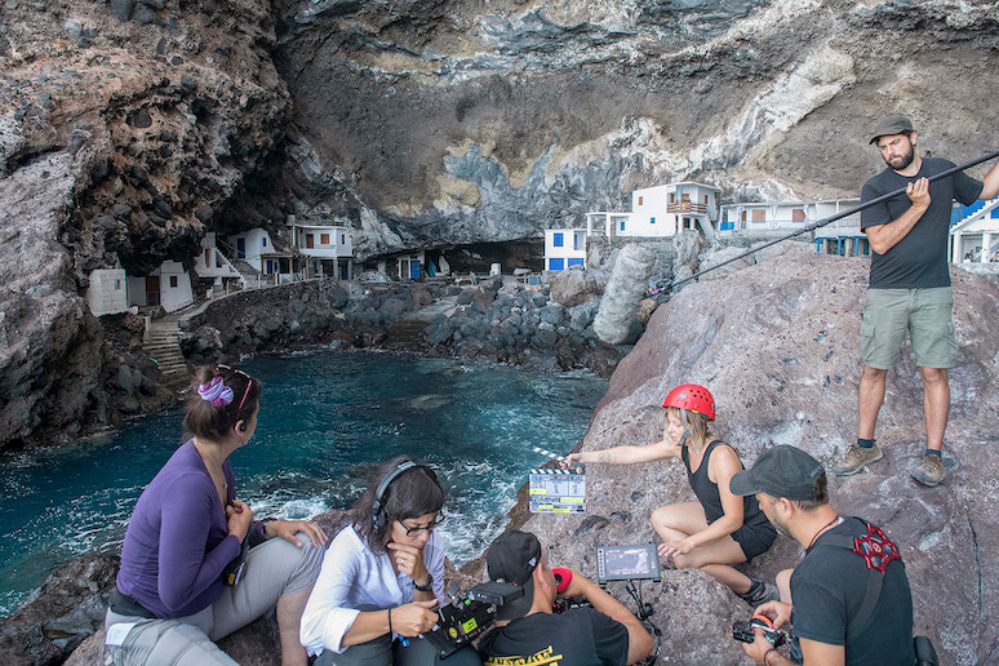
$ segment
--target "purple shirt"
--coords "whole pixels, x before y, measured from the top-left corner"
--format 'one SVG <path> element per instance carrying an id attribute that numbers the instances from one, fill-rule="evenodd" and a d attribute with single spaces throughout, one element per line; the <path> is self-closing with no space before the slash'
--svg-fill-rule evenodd
<path id="1" fill-rule="evenodd" d="M 223 591 L 222 573 L 229 562 L 239 555 L 241 547 L 238 537 L 229 534 L 226 516 L 213 481 L 193 441 L 189 440 L 176 451 L 140 496 L 128 526 L 122 549 L 121 564 L 116 583 L 120 592 L 131 597 L 161 618 L 177 618 L 197 613 L 214 603 Z M 228 487 L 227 501 L 235 499 L 234 476 L 228 459 L 222 467 Z M 264 540 L 263 524 L 255 522 L 250 529 L 249 537 L 251 546 Z"/>

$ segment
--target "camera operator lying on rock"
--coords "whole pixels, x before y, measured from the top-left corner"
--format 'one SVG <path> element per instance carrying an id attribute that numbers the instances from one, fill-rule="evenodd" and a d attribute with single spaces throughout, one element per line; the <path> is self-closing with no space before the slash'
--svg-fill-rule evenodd
<path id="1" fill-rule="evenodd" d="M 574 608 L 558 614 L 553 613 L 553 603 L 559 596 L 556 580 L 536 535 L 513 530 L 500 535 L 489 548 L 486 555 L 487 567 L 490 580 L 518 585 L 524 588 L 524 595 L 497 608 L 497 627 L 483 637 L 479 650 L 485 666 L 501 666 L 517 664 L 546 664 L 550 666 L 590 666 L 634 664 L 650 655 L 653 646 L 652 639 L 640 622 L 627 608 L 594 583 L 573 570 L 567 587 L 560 595 L 566 597 L 583 596 L 593 608 Z"/>
<path id="2" fill-rule="evenodd" d="M 743 647 L 756 663 L 773 666 L 801 663 L 794 645 L 799 645 L 805 666 L 837 666 L 847 665 L 912 666 L 916 661 L 913 644 L 913 606 L 906 570 L 897 551 L 882 530 L 858 518 L 840 516 L 828 501 L 825 469 L 806 452 L 791 446 L 775 446 L 763 452 L 750 470 L 734 474 L 729 488 L 737 496 L 755 495 L 771 523 L 806 548 L 805 557 L 792 572 L 784 571 L 777 578 L 783 601 L 770 601 L 756 610 L 771 619 L 777 628 L 791 621 L 794 640 L 790 656 L 785 656 L 766 640 L 761 629 L 757 629 L 754 642 Z M 790 573 L 789 590 L 786 582 Z"/>

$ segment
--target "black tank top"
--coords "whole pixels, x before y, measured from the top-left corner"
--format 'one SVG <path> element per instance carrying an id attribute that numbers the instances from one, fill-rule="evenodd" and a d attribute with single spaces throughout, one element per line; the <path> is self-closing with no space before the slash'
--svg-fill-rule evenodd
<path id="1" fill-rule="evenodd" d="M 686 468 L 689 483 L 704 510 L 708 525 L 724 515 L 723 509 L 717 484 L 710 480 L 708 470 L 710 456 L 717 445 L 724 444 L 721 440 L 714 440 L 706 448 L 700 464 L 696 472 L 691 471 L 688 446 L 684 445 L 681 452 L 681 456 Z M 744 516 L 743 523 L 747 525 L 756 525 L 769 522 L 760 508 L 758 502 L 754 496 L 745 496 L 744 501 Z"/>

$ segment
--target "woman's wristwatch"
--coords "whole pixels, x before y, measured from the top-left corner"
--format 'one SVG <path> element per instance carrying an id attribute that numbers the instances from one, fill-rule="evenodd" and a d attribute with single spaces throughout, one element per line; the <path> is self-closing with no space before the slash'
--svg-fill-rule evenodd
<path id="1" fill-rule="evenodd" d="M 431 575 L 428 571 L 427 577 L 425 581 L 422 585 L 417 583 L 413 581 L 414 587 L 417 591 L 426 592 L 430 591 L 433 581 L 432 573 Z"/>

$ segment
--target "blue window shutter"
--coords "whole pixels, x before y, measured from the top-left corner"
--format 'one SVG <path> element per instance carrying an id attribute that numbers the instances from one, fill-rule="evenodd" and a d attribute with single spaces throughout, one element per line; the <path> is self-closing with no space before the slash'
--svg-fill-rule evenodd
<path id="1" fill-rule="evenodd" d="M 624 231 L 625 229 L 625 221 L 621 221 L 620 224 L 620 231 Z"/>
<path id="2" fill-rule="evenodd" d="M 553 247 L 563 247 L 564 242 L 563 233 L 554 233 L 553 236 Z"/>
<path id="3" fill-rule="evenodd" d="M 584 266 L 584 259 L 580 258 L 569 258 L 567 262 L 567 267 L 578 266 Z"/>
<path id="4" fill-rule="evenodd" d="M 549 261 L 549 270 L 554 271 L 559 271 L 564 270 L 565 265 L 564 264 L 565 260 L 562 258 L 550 258 Z"/>
<path id="5" fill-rule="evenodd" d="M 655 218 L 656 217 L 650 217 L 650 224 L 654 225 L 656 221 Z"/>

